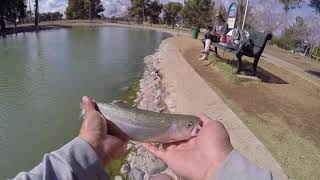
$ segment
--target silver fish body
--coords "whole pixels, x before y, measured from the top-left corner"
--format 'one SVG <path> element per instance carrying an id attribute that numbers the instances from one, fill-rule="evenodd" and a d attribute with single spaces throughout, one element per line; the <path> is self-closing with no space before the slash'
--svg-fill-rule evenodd
<path id="1" fill-rule="evenodd" d="M 99 110 L 104 117 L 113 123 L 131 140 L 143 142 L 153 142 L 166 143 L 180 141 L 189 139 L 197 135 L 200 127 L 200 121 L 198 117 L 189 115 L 175 114 L 165 114 L 139 109 L 130 107 L 126 107 L 115 104 L 96 103 Z"/>

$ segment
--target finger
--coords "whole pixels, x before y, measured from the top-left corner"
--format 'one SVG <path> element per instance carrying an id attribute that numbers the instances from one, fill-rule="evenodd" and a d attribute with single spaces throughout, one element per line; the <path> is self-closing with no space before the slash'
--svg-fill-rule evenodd
<path id="1" fill-rule="evenodd" d="M 86 96 L 85 95 L 82 99 L 82 101 L 84 105 L 85 113 L 92 112 L 90 111 L 95 111 L 95 107 L 94 103 L 90 97 Z"/>
<path id="2" fill-rule="evenodd" d="M 143 147 L 151 153 L 157 157 L 163 160 L 164 162 L 166 159 L 166 155 L 165 153 L 166 151 L 162 149 L 159 149 L 149 143 L 143 143 Z"/>
<path id="3" fill-rule="evenodd" d="M 168 143 L 166 144 L 162 144 L 162 148 L 166 150 L 173 150 L 177 145 L 172 143 Z"/>
<path id="4" fill-rule="evenodd" d="M 196 138 L 191 138 L 193 139 L 190 139 L 186 141 L 185 142 L 178 145 L 177 145 L 176 149 L 181 150 L 185 150 L 190 149 L 194 147 L 195 147 Z"/>
<path id="5" fill-rule="evenodd" d="M 129 139 L 129 137 L 117 126 L 111 121 L 110 120 L 106 120 L 107 124 L 107 132 L 108 134 L 119 138 L 123 140 L 124 141 L 128 141 Z"/>
<path id="6" fill-rule="evenodd" d="M 212 121 L 209 117 L 202 113 L 198 113 L 197 116 L 199 117 L 203 124 L 207 124 L 208 122 Z"/>

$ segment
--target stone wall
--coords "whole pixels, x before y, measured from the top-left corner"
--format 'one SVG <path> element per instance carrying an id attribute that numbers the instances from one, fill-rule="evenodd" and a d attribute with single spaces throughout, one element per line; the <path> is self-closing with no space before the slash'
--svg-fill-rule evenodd
<path id="1" fill-rule="evenodd" d="M 142 78 L 139 84 L 140 89 L 138 93 L 135 102 L 138 108 L 162 113 L 164 112 L 168 113 L 169 109 L 164 101 L 165 98 L 168 94 L 165 87 L 163 87 L 162 82 L 162 78 L 160 72 L 160 59 L 162 53 L 165 53 L 166 49 L 166 44 L 164 40 L 159 47 L 159 49 L 153 54 L 148 56 L 144 58 L 145 66 L 145 70 Z M 178 179 L 167 166 L 163 161 L 157 158 L 143 148 L 141 143 L 137 142 L 130 142 L 127 147 L 130 152 L 127 158 L 127 163 L 122 166 L 121 170 L 121 174 L 129 180 L 146 180 L 153 179 L 155 180 L 160 178 L 163 180 L 173 180 Z"/>

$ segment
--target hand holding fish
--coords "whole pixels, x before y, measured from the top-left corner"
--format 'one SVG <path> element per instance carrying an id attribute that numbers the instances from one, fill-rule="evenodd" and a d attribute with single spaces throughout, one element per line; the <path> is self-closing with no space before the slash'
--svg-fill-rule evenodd
<path id="1" fill-rule="evenodd" d="M 159 149 L 149 143 L 145 143 L 144 146 L 146 149 L 167 163 L 170 168 L 179 176 L 188 179 L 211 179 L 217 174 L 218 170 L 222 167 L 224 162 L 227 158 L 230 153 L 232 152 L 233 148 L 230 142 L 230 138 L 223 124 L 217 121 L 210 120 L 209 118 L 204 115 L 199 115 L 200 118 L 203 124 L 202 128 L 197 136 L 189 140 L 177 143 L 171 143 L 167 145 L 164 149 Z"/>
<path id="2" fill-rule="evenodd" d="M 108 127 L 106 119 L 98 112 L 95 109 L 94 102 L 90 98 L 85 96 L 82 100 L 83 102 L 85 112 L 84 119 L 80 132 L 79 137 L 86 141 L 86 142 L 90 144 L 97 154 L 101 161 L 104 166 L 108 164 L 112 159 L 116 159 L 123 151 L 127 142 L 127 140 L 108 134 Z"/>

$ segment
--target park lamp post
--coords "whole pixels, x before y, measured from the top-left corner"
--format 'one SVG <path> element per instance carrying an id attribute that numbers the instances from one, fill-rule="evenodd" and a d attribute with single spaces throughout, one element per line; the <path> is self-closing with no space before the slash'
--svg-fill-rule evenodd
<path id="1" fill-rule="evenodd" d="M 247 0 L 246 3 L 246 5 L 244 17 L 242 27 L 243 30 L 244 28 L 245 23 L 246 19 L 247 13 L 248 8 L 249 0 Z"/>

